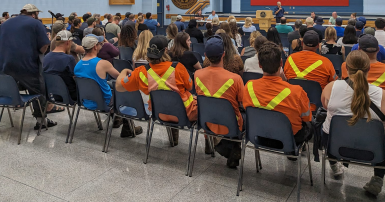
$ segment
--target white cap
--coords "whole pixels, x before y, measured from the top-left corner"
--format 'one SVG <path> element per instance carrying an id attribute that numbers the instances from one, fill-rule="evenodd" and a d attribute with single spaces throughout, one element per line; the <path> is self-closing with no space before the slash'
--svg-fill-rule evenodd
<path id="1" fill-rule="evenodd" d="M 182 17 L 183 16 L 179 15 L 175 18 L 180 19 L 182 19 Z"/>
<path id="2" fill-rule="evenodd" d="M 56 36 L 56 41 L 66 41 L 73 40 L 72 33 L 66 30 L 61 30 L 63 31 L 58 32 Z"/>
<path id="3" fill-rule="evenodd" d="M 26 10 L 28 12 L 42 12 L 42 11 L 38 9 L 35 5 L 31 4 L 26 4 L 22 9 L 22 10 Z"/>

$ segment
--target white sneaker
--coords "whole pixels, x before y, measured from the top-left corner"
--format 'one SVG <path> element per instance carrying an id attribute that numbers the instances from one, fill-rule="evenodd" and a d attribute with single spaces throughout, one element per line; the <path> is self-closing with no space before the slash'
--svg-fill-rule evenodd
<path id="1" fill-rule="evenodd" d="M 331 165 L 330 166 L 333 172 L 335 178 L 338 177 L 340 177 L 343 173 L 344 172 L 343 169 L 343 165 L 339 162 L 335 163 L 337 164 Z"/>
<path id="2" fill-rule="evenodd" d="M 383 184 L 383 179 L 377 176 L 373 176 L 369 182 L 363 187 L 366 191 L 376 196 L 381 192 Z"/>

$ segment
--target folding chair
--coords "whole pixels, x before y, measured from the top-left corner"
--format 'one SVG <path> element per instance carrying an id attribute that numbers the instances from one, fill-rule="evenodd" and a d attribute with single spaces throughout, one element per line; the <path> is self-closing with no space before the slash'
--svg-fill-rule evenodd
<path id="1" fill-rule="evenodd" d="M 150 113 L 145 107 L 143 100 L 139 91 L 129 92 L 120 92 L 116 91 L 115 86 L 115 82 L 113 83 L 114 99 L 114 113 L 112 122 L 114 122 L 116 116 L 128 119 L 130 119 L 131 123 L 130 126 L 132 126 L 131 129 L 134 133 L 134 137 L 136 136 L 135 131 L 132 120 L 140 121 L 144 122 L 148 122 L 147 132 L 147 136 L 148 136 L 150 125 L 151 120 L 150 119 Z M 107 153 L 111 137 L 112 129 L 112 123 L 110 126 L 108 137 L 106 136 L 106 145 L 103 152 Z"/>
<path id="2" fill-rule="evenodd" d="M 301 175 L 301 155 L 303 146 L 307 145 L 307 158 L 309 167 L 310 181 L 313 187 L 312 170 L 311 172 L 310 151 L 307 140 L 300 145 L 296 145 L 290 121 L 285 115 L 279 112 L 252 107 L 247 107 L 246 112 L 246 142 L 250 141 L 254 146 L 246 146 L 255 150 L 256 166 L 258 173 L 261 166 L 261 160 L 259 155 L 259 151 L 263 151 L 293 158 L 296 158 L 298 162 L 297 189 L 297 201 L 301 200 L 300 199 Z M 243 142 L 241 163 L 239 180 L 237 194 L 237 196 L 242 189 L 244 157 L 246 147 L 244 142 Z M 262 138 L 278 141 L 282 144 L 282 148 L 276 148 L 267 146 L 263 144 Z"/>
<path id="3" fill-rule="evenodd" d="M 113 65 L 115 69 L 119 72 L 120 72 L 124 69 L 128 69 L 133 70 L 131 63 L 129 61 L 120 59 L 113 59 Z"/>
<path id="4" fill-rule="evenodd" d="M 190 131 L 190 137 L 188 153 L 189 153 L 187 163 L 186 172 L 186 176 L 188 175 L 190 162 L 192 141 L 193 137 L 193 133 L 196 122 L 190 122 L 187 116 L 186 110 L 183 102 L 179 94 L 175 92 L 171 91 L 163 90 L 150 91 L 152 114 L 152 119 L 151 128 L 147 136 L 146 141 L 147 144 L 146 149 L 146 155 L 144 161 L 145 165 L 147 163 L 153 131 L 155 123 L 171 128 Z M 159 114 L 171 115 L 177 117 L 179 122 L 177 123 L 164 121 L 159 118 Z M 173 142 L 172 134 L 169 133 L 170 142 Z"/>
<path id="5" fill-rule="evenodd" d="M 18 144 L 20 144 L 25 114 L 26 107 L 32 103 L 32 101 L 37 100 L 40 108 L 41 114 L 45 117 L 39 99 L 43 95 L 22 95 L 19 93 L 19 89 L 17 84 L 13 77 L 4 74 L 0 74 L 0 107 L 2 107 L 2 111 L 0 117 L 1 117 L 5 108 L 7 108 L 10 118 L 11 126 L 14 127 L 13 121 L 10 112 L 9 108 L 19 109 L 23 109 L 21 120 L 20 128 L 19 129 Z M 46 118 L 42 118 L 38 132 L 38 137 L 41 131 L 41 127 Z"/>
<path id="6" fill-rule="evenodd" d="M 120 53 L 119 54 L 119 59 L 128 61 L 132 61 L 132 57 L 134 50 L 133 48 L 129 47 L 125 47 L 119 46 L 118 48 Z"/>
<path id="7" fill-rule="evenodd" d="M 263 74 L 259 73 L 251 72 L 244 72 L 242 78 L 245 85 L 249 80 L 254 80 L 259 79 L 263 77 Z"/>
<path id="8" fill-rule="evenodd" d="M 250 46 L 250 41 L 249 40 L 250 36 L 249 35 L 246 35 L 242 36 L 242 39 L 243 47 L 247 47 Z"/>
<path id="9" fill-rule="evenodd" d="M 205 51 L 205 45 L 202 43 L 194 43 L 190 44 L 192 45 L 192 51 L 197 52 L 202 56 L 200 57 L 204 57 L 205 56 L 204 51 L 205 53 L 204 49 Z"/>
<path id="10" fill-rule="evenodd" d="M 99 113 L 103 113 L 108 115 L 107 124 L 107 126 L 106 135 L 108 132 L 110 122 L 110 118 L 113 114 L 112 107 L 107 106 L 104 99 L 103 94 L 98 83 L 92 79 L 86 78 L 75 77 L 75 80 L 77 84 L 78 96 L 78 107 L 76 116 L 74 124 L 70 138 L 69 143 L 73 143 L 72 142 L 76 128 L 78 117 L 79 119 L 79 115 L 80 109 L 81 109 L 94 112 L 94 115 L 98 125 L 99 130 L 103 130 L 102 123 L 100 119 Z M 84 99 L 85 100 L 90 100 L 96 103 L 97 105 L 96 109 L 94 110 L 86 108 L 83 104 Z M 103 147 L 103 150 L 106 146 L 105 143 Z"/>
<path id="11" fill-rule="evenodd" d="M 198 40 L 194 37 L 190 37 L 191 44 L 192 43 L 198 43 Z"/>
<path id="12" fill-rule="evenodd" d="M 219 98 L 209 97 L 198 95 L 198 117 L 196 134 L 194 146 L 194 149 L 192 153 L 192 161 L 190 164 L 190 171 L 189 175 L 191 178 L 193 169 L 199 133 L 204 134 L 210 136 L 209 140 L 212 153 L 213 158 L 214 156 L 214 145 L 212 140 L 211 142 L 211 137 L 219 137 L 230 141 L 237 142 L 244 142 L 244 132 L 239 130 L 238 121 L 234 109 L 231 104 L 228 100 Z M 210 130 L 205 123 L 210 123 L 222 125 L 227 127 L 228 133 L 224 135 L 219 135 Z M 202 128 L 205 132 L 199 132 Z"/>
<path id="13" fill-rule="evenodd" d="M 353 47 L 345 46 L 344 45 L 345 53 L 345 60 L 350 52 L 351 52 L 352 48 Z"/>
<path id="14" fill-rule="evenodd" d="M 348 121 L 352 116 L 344 116 L 336 115 L 332 117 L 327 144 L 322 152 L 322 178 L 324 183 L 321 188 L 321 194 L 324 194 L 325 174 L 325 168 L 326 160 L 334 161 L 381 169 L 385 169 L 385 166 L 375 166 L 379 163 L 385 161 L 385 150 L 384 141 L 385 143 L 384 128 L 382 122 L 378 120 L 372 120 L 368 122 L 366 118 L 358 120 L 356 124 L 352 126 L 348 125 Z M 335 157 L 334 159 L 328 156 L 329 154 Z"/>
<path id="15" fill-rule="evenodd" d="M 341 55 L 327 54 L 323 54 L 325 55 L 321 55 L 327 58 L 331 61 L 333 65 L 337 75 L 338 75 L 339 78 L 341 78 L 341 74 L 342 74 L 341 70 L 341 66 L 343 62 L 343 56 Z"/>
<path id="16" fill-rule="evenodd" d="M 310 80 L 294 79 L 289 79 L 288 83 L 295 85 L 300 85 L 307 94 L 307 95 L 309 99 L 310 103 L 315 105 L 317 110 L 320 107 L 322 107 L 321 97 L 322 93 L 322 89 L 319 83 L 315 81 Z M 315 116 L 316 111 L 314 111 L 313 113 Z"/>
<path id="17" fill-rule="evenodd" d="M 76 101 L 72 100 L 68 89 L 65 83 L 61 77 L 60 76 L 46 73 L 44 73 L 45 84 L 46 88 L 46 93 L 47 93 L 46 97 L 49 102 L 53 104 L 63 106 L 67 109 L 70 122 L 68 130 L 66 139 L 66 143 L 68 143 L 70 133 L 72 124 L 73 124 L 73 118 L 75 111 L 76 105 Z M 60 96 L 61 100 L 62 101 L 57 101 L 55 98 Z M 47 103 L 45 109 L 44 115 L 45 113 L 46 115 L 46 111 L 48 104 L 48 102 Z M 70 108 L 72 108 L 72 113 L 70 112 Z"/>
<path id="18" fill-rule="evenodd" d="M 203 63 L 203 56 L 198 52 L 194 51 L 192 52 L 202 66 Z"/>
<path id="19" fill-rule="evenodd" d="M 258 30 L 262 35 L 266 37 L 267 36 L 267 32 L 264 30 Z"/>

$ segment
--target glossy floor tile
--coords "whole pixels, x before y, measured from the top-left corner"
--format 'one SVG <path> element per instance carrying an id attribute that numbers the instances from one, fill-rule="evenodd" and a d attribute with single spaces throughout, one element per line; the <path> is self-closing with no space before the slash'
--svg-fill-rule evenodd
<path id="1" fill-rule="evenodd" d="M 243 189 L 240 196 L 236 196 L 239 170 L 226 168 L 226 159 L 218 154 L 213 158 L 209 155 L 204 155 L 204 138 L 200 134 L 197 150 L 193 176 L 189 177 L 185 175 L 188 155 L 189 133 L 184 131 L 180 132 L 179 145 L 175 147 L 170 147 L 165 127 L 156 125 L 154 131 L 149 157 L 147 165 L 142 163 L 145 156 L 145 133 L 133 138 L 120 138 L 120 129 L 113 129 L 109 151 L 107 154 L 102 152 L 105 135 L 105 130 L 98 130 L 94 117 L 91 112 L 81 111 L 72 144 L 65 144 L 69 121 L 67 112 L 63 112 L 49 115 L 50 119 L 58 122 L 58 126 L 43 131 L 39 137 L 33 129 L 35 122 L 28 108 L 26 114 L 22 136 L 21 144 L 17 146 L 17 137 L 19 130 L 21 110 L 11 111 L 15 127 L 12 128 L 6 110 L 0 123 L 0 201 L 119 201 L 256 201 L 297 201 L 297 162 L 289 161 L 287 157 L 261 152 L 261 156 L 263 169 L 257 174 L 254 159 L 254 150 L 246 149 L 243 185 Z M 327 163 L 327 179 L 323 195 L 321 193 L 321 163 L 311 161 L 313 174 L 314 186 L 310 185 L 307 157 L 303 154 L 301 170 L 301 201 L 320 201 L 324 195 L 324 201 L 385 201 L 385 190 L 376 198 L 366 195 L 362 187 L 370 178 L 373 174 L 372 169 L 356 166 L 352 166 L 345 170 L 344 177 L 340 180 L 336 180 L 332 177 L 329 165 Z M 146 133 L 147 123 L 141 122 L 136 122 Z M 107 116 L 101 115 L 103 125 L 105 129 Z"/>

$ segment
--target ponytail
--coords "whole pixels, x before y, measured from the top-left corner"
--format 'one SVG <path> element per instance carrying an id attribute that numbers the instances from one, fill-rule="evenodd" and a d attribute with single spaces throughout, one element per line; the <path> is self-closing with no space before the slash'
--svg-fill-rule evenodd
<path id="1" fill-rule="evenodd" d="M 138 26 L 139 26 L 141 21 L 143 20 L 143 16 L 139 16 L 135 25 L 135 28 L 137 32 L 138 30 Z"/>

